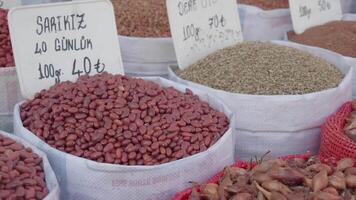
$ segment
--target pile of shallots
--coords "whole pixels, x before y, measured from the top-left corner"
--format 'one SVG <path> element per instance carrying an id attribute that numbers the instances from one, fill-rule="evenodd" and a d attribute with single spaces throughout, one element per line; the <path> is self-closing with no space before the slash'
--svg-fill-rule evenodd
<path id="1" fill-rule="evenodd" d="M 355 161 L 349 158 L 343 159 L 337 162 L 335 167 L 333 166 L 321 163 L 319 159 L 312 157 L 308 160 L 297 158 L 291 159 L 286 161 L 281 159 L 274 159 L 260 162 L 253 168 L 246 169 L 235 167 L 226 167 L 222 176 L 217 184 L 213 183 L 197 186 L 194 187 L 188 200 L 282 200 L 352 200 L 356 198 L 356 172 Z"/>
<path id="2" fill-rule="evenodd" d="M 353 112 L 351 112 L 348 119 L 347 118 L 347 123 L 344 129 L 345 130 L 345 134 L 354 141 L 356 142 L 356 100 L 352 102 Z"/>

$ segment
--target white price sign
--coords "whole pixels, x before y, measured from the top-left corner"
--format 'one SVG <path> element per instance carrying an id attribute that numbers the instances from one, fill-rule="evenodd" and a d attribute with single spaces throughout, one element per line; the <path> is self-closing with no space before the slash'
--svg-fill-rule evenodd
<path id="1" fill-rule="evenodd" d="M 31 98 L 38 92 L 62 81 L 75 81 L 80 75 L 92 75 L 104 72 L 115 74 L 123 73 L 122 62 L 116 28 L 113 8 L 111 2 L 107 0 L 89 0 L 87 1 L 78 1 L 67 3 L 61 3 L 20 7 L 11 10 L 9 14 L 9 24 L 17 71 L 23 96 L 27 98 Z"/>
<path id="2" fill-rule="evenodd" d="M 309 28 L 320 25 L 324 24 L 331 21 L 342 20 L 342 10 L 340 0 L 289 0 L 291 14 L 293 25 L 294 31 L 298 34 L 302 33 Z"/>
<path id="3" fill-rule="evenodd" d="M 183 69 L 189 66 L 200 59 L 217 50 L 237 43 L 242 41 L 242 33 L 236 0 L 166 0 L 171 31 L 173 39 L 178 62 L 180 68 Z"/>
<path id="4" fill-rule="evenodd" d="M 20 6 L 21 4 L 21 0 L 0 0 L 0 8 L 8 9 L 13 7 Z"/>

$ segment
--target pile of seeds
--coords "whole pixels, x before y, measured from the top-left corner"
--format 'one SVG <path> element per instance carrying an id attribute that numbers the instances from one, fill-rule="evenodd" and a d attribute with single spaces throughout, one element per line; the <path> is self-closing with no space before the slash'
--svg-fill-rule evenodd
<path id="1" fill-rule="evenodd" d="M 116 18 L 117 28 L 119 35 L 138 37 L 170 37 L 170 30 L 165 0 L 111 0 L 114 6 Z"/>
<path id="2" fill-rule="evenodd" d="M 12 49 L 9 31 L 8 25 L 7 16 L 8 11 L 0 8 L 0 68 L 3 67 L 11 67 L 15 66 Z"/>
<path id="3" fill-rule="evenodd" d="M 356 100 L 352 102 L 353 108 L 353 112 L 351 112 L 347 120 L 347 123 L 344 129 L 346 135 L 351 139 L 356 142 Z"/>
<path id="4" fill-rule="evenodd" d="M 164 88 L 155 83 L 139 79 L 130 78 L 125 76 L 104 73 L 93 77 L 83 76 L 75 83 L 63 82 L 37 94 L 33 100 L 28 101 L 21 106 L 21 118 L 25 127 L 52 146 L 62 151 L 78 156 L 100 162 L 128 165 L 156 165 L 180 159 L 204 151 L 218 141 L 228 128 L 229 124 L 228 119 L 224 114 L 213 109 L 206 102 L 200 101 L 198 97 L 188 90 L 184 93 L 180 92 L 172 87 Z"/>
<path id="5" fill-rule="evenodd" d="M 355 161 L 349 158 L 346 158 L 338 162 L 336 167 L 321 163 L 318 159 L 312 158 L 306 161 L 304 159 L 296 158 L 286 161 L 279 159 L 275 159 L 263 161 L 252 169 L 247 169 L 235 167 L 226 167 L 223 174 L 218 182 L 194 187 L 188 200 L 222 200 L 220 199 L 229 200 L 303 200 L 351 200 L 356 198 L 356 172 Z"/>
<path id="6" fill-rule="evenodd" d="M 238 0 L 236 1 L 240 4 L 244 4 L 256 6 L 260 8 L 265 10 L 269 10 L 283 8 L 289 8 L 289 5 L 288 0 Z"/>
<path id="7" fill-rule="evenodd" d="M 263 95 L 292 95 L 310 93 L 336 87 L 343 80 L 343 74 L 334 66 L 321 59 L 303 51 L 289 47 L 274 44 L 266 42 L 244 42 L 234 46 L 219 50 L 185 69 L 177 71 L 178 76 L 184 79 L 225 91 L 237 93 Z"/>
<path id="8" fill-rule="evenodd" d="M 17 143 L 13 140 L 4 136 L 0 135 L 0 180 L 0 199 L 42 200 L 47 196 L 48 190 L 45 181 L 45 174 L 43 168 L 42 162 L 42 158 L 33 152 L 30 148 L 26 148 L 21 144 Z"/>
<path id="9" fill-rule="evenodd" d="M 335 21 L 323 25 L 314 27 L 307 30 L 303 33 L 299 35 L 297 35 L 292 31 L 288 33 L 288 39 L 295 42 L 318 47 L 324 48 L 342 54 L 342 55 L 356 58 L 356 22 L 352 21 Z"/>

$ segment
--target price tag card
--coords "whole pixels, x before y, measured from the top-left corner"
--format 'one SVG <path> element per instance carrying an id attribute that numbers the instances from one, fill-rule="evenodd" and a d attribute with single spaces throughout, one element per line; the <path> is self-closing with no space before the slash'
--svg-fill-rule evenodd
<path id="1" fill-rule="evenodd" d="M 331 21 L 342 20 L 342 10 L 340 0 L 289 0 L 290 10 L 294 29 L 295 33 L 300 34 L 309 28 L 320 25 L 324 24 Z"/>
<path id="2" fill-rule="evenodd" d="M 32 98 L 34 94 L 55 84 L 64 81 L 75 81 L 80 75 L 92 75 L 104 72 L 115 74 L 123 73 L 122 62 L 116 28 L 113 7 L 109 0 L 87 0 L 85 1 L 77 1 L 66 3 L 61 3 L 20 7 L 10 10 L 9 15 L 9 25 L 17 72 L 19 78 L 21 90 L 24 97 L 28 98 Z"/>
<path id="3" fill-rule="evenodd" d="M 20 6 L 21 4 L 21 0 L 0 0 L 0 8 L 8 9 L 16 6 Z"/>
<path id="4" fill-rule="evenodd" d="M 180 68 L 183 69 L 189 66 L 197 61 L 219 49 L 235 44 L 242 41 L 242 33 L 236 0 L 166 0 L 171 31 L 173 39 L 178 62 Z"/>

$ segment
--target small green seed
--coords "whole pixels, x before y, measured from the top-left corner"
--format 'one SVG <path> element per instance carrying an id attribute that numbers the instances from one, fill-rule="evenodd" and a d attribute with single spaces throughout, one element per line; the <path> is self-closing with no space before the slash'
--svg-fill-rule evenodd
<path id="1" fill-rule="evenodd" d="M 316 92 L 336 87 L 342 80 L 344 76 L 341 71 L 321 58 L 294 48 L 274 44 L 267 42 L 244 42 L 234 46 L 219 50 L 185 69 L 176 71 L 179 77 L 194 82 L 214 88 L 230 92 L 237 93 L 261 95 L 295 95 Z"/>

